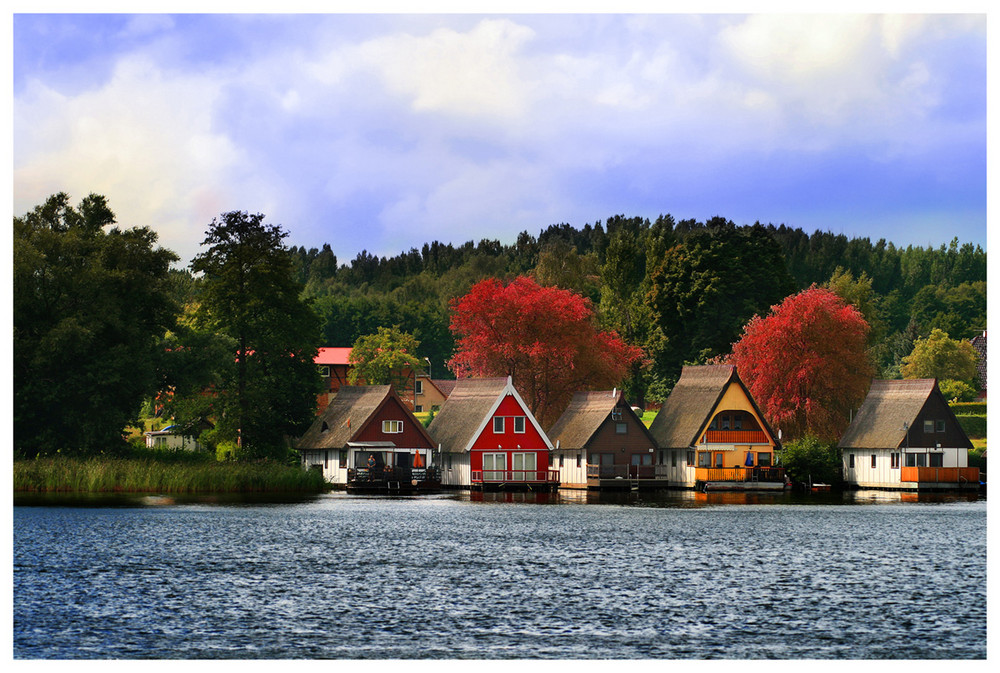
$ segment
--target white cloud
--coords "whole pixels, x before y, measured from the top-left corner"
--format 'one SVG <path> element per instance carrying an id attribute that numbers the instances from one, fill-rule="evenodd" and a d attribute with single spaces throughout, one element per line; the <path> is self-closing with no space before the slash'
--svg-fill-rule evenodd
<path id="1" fill-rule="evenodd" d="M 230 199 L 219 176 L 230 175 L 241 162 L 241 151 L 213 126 L 212 111 L 218 83 L 203 76 L 168 76 L 151 63 L 137 58 L 120 62 L 112 78 L 102 87 L 69 99 L 34 81 L 14 102 L 15 150 L 14 175 L 15 213 L 26 212 L 53 193 L 65 190 L 76 201 L 93 192 L 106 195 L 122 226 L 150 226 L 160 234 L 160 243 L 187 258 L 194 252 L 209 221 Z"/>
<path id="2" fill-rule="evenodd" d="M 449 28 L 440 28 L 425 36 L 397 35 L 373 39 L 361 45 L 357 51 L 365 61 L 375 67 L 388 88 L 411 99 L 414 110 L 443 112 L 490 117 L 520 116 L 524 111 L 527 91 L 516 57 L 519 49 L 535 35 L 531 29 L 506 20 L 483 20 L 467 33 L 460 33 Z"/>

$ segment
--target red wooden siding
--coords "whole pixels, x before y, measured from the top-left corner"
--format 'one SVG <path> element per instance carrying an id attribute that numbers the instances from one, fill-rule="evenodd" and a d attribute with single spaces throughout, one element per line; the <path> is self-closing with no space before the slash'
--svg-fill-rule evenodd
<path id="1" fill-rule="evenodd" d="M 404 407 L 394 398 L 390 397 L 386 403 L 374 416 L 369 423 L 356 438 L 356 441 L 368 442 L 383 441 L 393 442 L 398 448 L 435 448 L 416 427 L 417 422 L 408 410 Z M 403 433 L 383 433 L 382 428 L 382 420 L 403 421 Z"/>

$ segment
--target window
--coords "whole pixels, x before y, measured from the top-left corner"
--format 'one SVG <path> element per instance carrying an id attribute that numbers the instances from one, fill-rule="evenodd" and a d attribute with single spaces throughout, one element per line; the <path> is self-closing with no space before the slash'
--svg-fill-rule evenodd
<path id="1" fill-rule="evenodd" d="M 415 382 L 415 395 L 423 395 L 423 381 L 418 378 Z"/>
<path id="2" fill-rule="evenodd" d="M 848 467 L 852 470 L 855 466 L 855 458 L 854 454 L 849 454 L 849 463 Z"/>
<path id="3" fill-rule="evenodd" d="M 330 370 L 329 366 L 320 366 L 319 369 L 320 375 L 325 378 L 329 378 L 330 374 Z"/>
<path id="4" fill-rule="evenodd" d="M 324 470 L 328 468 L 329 460 L 329 451 L 324 451 Z"/>
<path id="5" fill-rule="evenodd" d="M 696 458 L 696 452 L 690 449 L 687 453 L 687 465 L 694 465 Z"/>
<path id="6" fill-rule="evenodd" d="M 403 432 L 403 422 L 398 420 L 382 420 L 382 432 L 388 434 L 397 434 Z"/>
<path id="7" fill-rule="evenodd" d="M 727 416 L 722 417 L 721 425 L 721 429 L 724 430 L 729 430 L 730 428 L 730 418 L 727 414 Z"/>
<path id="8" fill-rule="evenodd" d="M 767 467 L 771 466 L 772 462 L 772 454 L 769 452 L 758 452 L 757 455 L 757 462 L 758 466 L 763 467 Z"/>
<path id="9" fill-rule="evenodd" d="M 487 481 L 496 481 L 505 479 L 506 461 L 506 453 L 484 453 L 482 459 L 483 479 Z"/>
<path id="10" fill-rule="evenodd" d="M 707 452 L 698 452 L 698 467 L 711 467 L 711 453 Z"/>
<path id="11" fill-rule="evenodd" d="M 742 430 L 742 417 L 738 415 L 733 418 L 733 430 Z"/>
<path id="12" fill-rule="evenodd" d="M 452 469 L 452 455 L 448 453 L 447 460 L 447 469 L 450 470 Z"/>
<path id="13" fill-rule="evenodd" d="M 513 417 L 514 423 L 514 433 L 525 433 L 525 425 L 526 417 L 522 416 Z"/>
<path id="14" fill-rule="evenodd" d="M 943 467 L 943 453 L 928 453 L 929 463 L 928 467 Z"/>
<path id="15" fill-rule="evenodd" d="M 560 454 L 559 459 L 559 467 L 562 468 L 564 467 L 564 455 Z"/>
<path id="16" fill-rule="evenodd" d="M 927 467 L 927 454 L 923 453 L 907 453 L 905 463 L 907 467 Z"/>
<path id="17" fill-rule="evenodd" d="M 627 423 L 616 423 L 616 434 L 627 434 Z"/>
<path id="18" fill-rule="evenodd" d="M 945 432 L 945 420 L 935 420 L 935 431 L 941 433 Z"/>
<path id="19" fill-rule="evenodd" d="M 676 450 L 672 450 L 674 451 L 671 451 L 671 467 L 675 467 L 677 466 L 678 456 L 679 451 Z"/>
<path id="20" fill-rule="evenodd" d="M 576 467 L 579 468 L 582 466 L 582 454 L 577 454 L 576 459 Z"/>
<path id="21" fill-rule="evenodd" d="M 536 479 L 536 473 L 537 455 L 534 453 L 514 453 L 512 456 L 512 464 L 514 472 L 513 479 L 532 480 Z M 560 466 L 562 466 L 562 456 L 560 456 Z"/>
<path id="22" fill-rule="evenodd" d="M 423 409 L 422 410 L 422 405 L 415 405 L 415 409 L 414 409 L 416 413 L 421 413 Z"/>
<path id="23" fill-rule="evenodd" d="M 891 459 L 891 469 L 899 469 L 900 465 L 900 453 L 892 453 L 890 457 Z"/>
<path id="24" fill-rule="evenodd" d="M 665 463 L 665 451 L 661 449 L 658 453 L 658 460 L 657 464 L 662 465 L 666 464 Z"/>
<path id="25" fill-rule="evenodd" d="M 717 416 L 712 419 L 712 420 L 708 428 L 710 430 L 717 430 L 719 425 L 719 417 Z"/>
<path id="26" fill-rule="evenodd" d="M 722 468 L 723 464 L 724 454 L 720 452 L 714 454 L 714 462 L 716 468 Z"/>
<path id="27" fill-rule="evenodd" d="M 871 454 L 871 468 L 876 468 L 877 463 L 877 459 L 875 454 Z"/>
<path id="28" fill-rule="evenodd" d="M 502 434 L 505 432 L 504 425 L 504 417 L 494 417 L 493 422 L 493 432 L 496 434 Z"/>
<path id="29" fill-rule="evenodd" d="M 923 431 L 926 433 L 934 433 L 934 420 L 924 420 L 923 425 Z"/>
<path id="30" fill-rule="evenodd" d="M 342 468 L 346 467 L 348 459 L 347 456 L 347 450 L 341 450 L 339 458 L 339 466 Z"/>
<path id="31" fill-rule="evenodd" d="M 611 416 L 612 420 L 619 421 L 622 419 L 622 413 L 621 409 L 616 407 L 611 412 Z"/>

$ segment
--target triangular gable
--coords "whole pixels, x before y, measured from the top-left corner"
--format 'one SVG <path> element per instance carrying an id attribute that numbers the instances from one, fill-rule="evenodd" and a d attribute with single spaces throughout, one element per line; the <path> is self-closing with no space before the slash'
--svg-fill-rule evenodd
<path id="1" fill-rule="evenodd" d="M 378 422 L 382 411 L 388 404 L 393 404 L 401 410 L 406 421 L 410 423 L 427 442 L 430 447 L 436 446 L 436 444 L 421 422 L 417 420 L 407 406 L 404 404 L 392 385 L 388 385 L 388 392 L 378 405 L 352 435 L 352 440 L 356 439 L 372 424 Z"/>
<path id="2" fill-rule="evenodd" d="M 625 408 L 636 424 L 655 447 L 656 443 L 648 429 L 624 400 L 624 392 L 617 391 L 596 391 L 575 393 L 566 409 L 549 431 L 549 439 L 560 448 L 583 449 L 587 448 L 604 425 L 615 408 Z"/>
<path id="3" fill-rule="evenodd" d="M 745 384 L 741 380 L 734 366 L 729 382 L 724 386 L 711 410 L 708 414 L 694 440 L 693 445 L 699 438 L 703 436 L 715 415 L 720 411 L 720 407 L 731 390 L 733 390 L 735 385 L 752 408 L 752 412 L 761 428 L 776 447 L 780 449 L 780 442 L 758 406 L 753 396 Z"/>
<path id="4" fill-rule="evenodd" d="M 537 421 L 512 383 L 512 379 L 508 375 L 506 384 L 497 397 L 495 401 L 481 421 L 462 450 L 464 452 L 469 452 L 482 433 L 490 422 L 505 398 L 509 395 L 513 396 L 516 401 L 549 450 L 553 449 L 551 442 Z"/>

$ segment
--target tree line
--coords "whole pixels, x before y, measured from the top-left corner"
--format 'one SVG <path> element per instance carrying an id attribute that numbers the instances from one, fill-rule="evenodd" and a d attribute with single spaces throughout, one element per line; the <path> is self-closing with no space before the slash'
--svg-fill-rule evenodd
<path id="1" fill-rule="evenodd" d="M 156 245 L 156 235 L 147 228 L 120 229 L 104 197 L 91 195 L 74 208 L 61 193 L 14 221 L 14 319 L 15 446 L 22 453 L 105 450 L 121 439 L 122 426 L 137 419 L 142 402 L 178 419 L 184 430 L 237 457 L 282 457 L 287 437 L 300 433 L 311 418 L 320 381 L 311 360 L 319 346 L 349 346 L 390 327 L 408 336 L 412 359 L 429 358 L 435 378 L 485 370 L 483 362 L 462 354 L 471 334 L 461 324 L 459 306 L 493 309 L 487 295 L 515 287 L 544 317 L 545 287 L 573 294 L 566 310 L 610 350 L 629 354 L 621 370 L 589 354 L 593 370 L 618 378 L 632 401 L 641 405 L 665 399 L 683 367 L 728 358 L 748 323 L 798 292 L 819 284 L 852 305 L 866 321 L 865 356 L 878 376 L 897 377 L 916 344 L 936 330 L 964 340 L 986 327 L 985 251 L 971 244 L 897 248 L 892 243 L 758 223 L 742 226 L 720 217 L 700 221 L 616 216 L 577 228 L 567 224 L 551 225 L 535 236 L 523 231 L 511 245 L 488 239 L 456 245 L 434 241 L 390 258 L 363 251 L 342 265 L 329 244 L 309 249 L 285 246 L 286 231 L 256 215 L 232 211 L 209 223 L 202 251 L 187 269 L 170 268 L 177 255 Z M 564 341 L 563 351 L 593 352 Z M 541 388 L 539 399 L 559 400 Z"/>

